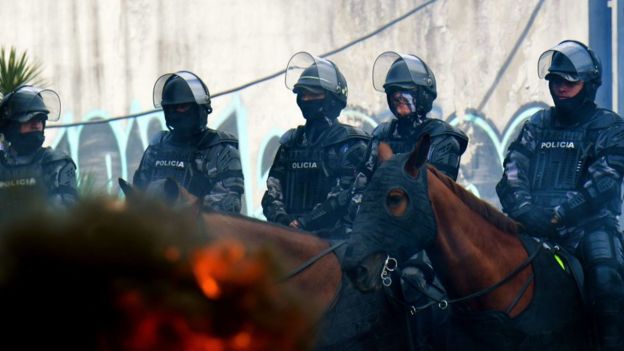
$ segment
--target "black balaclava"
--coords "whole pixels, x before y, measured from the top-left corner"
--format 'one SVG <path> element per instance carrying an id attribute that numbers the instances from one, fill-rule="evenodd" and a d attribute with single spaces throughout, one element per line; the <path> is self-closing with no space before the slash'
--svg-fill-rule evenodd
<path id="1" fill-rule="evenodd" d="M 556 108 L 556 116 L 558 121 L 565 125 L 574 124 L 578 122 L 581 122 L 590 117 L 596 106 L 594 102 L 596 91 L 593 87 L 593 82 L 584 82 L 584 86 L 578 94 L 573 97 L 565 99 L 561 99 L 554 93 L 552 80 L 549 80 L 549 90 Z"/>
<path id="2" fill-rule="evenodd" d="M 297 94 L 297 103 L 301 110 L 303 116 L 306 120 L 305 129 L 306 134 L 311 141 L 317 140 L 324 131 L 335 123 L 335 121 L 343 107 L 338 99 L 331 93 L 325 92 L 325 98 L 321 99 L 303 101 L 301 93 Z"/>
<path id="3" fill-rule="evenodd" d="M 16 152 L 20 156 L 31 154 L 41 148 L 45 140 L 44 131 L 33 131 L 25 133 L 20 133 L 20 129 L 21 123 L 14 121 L 10 121 L 4 129 L 3 133 L 5 137 L 10 143 L 10 148 Z M 36 118 L 41 119 L 44 127 L 46 122 L 45 117 L 36 116 L 32 118 Z"/>
<path id="4" fill-rule="evenodd" d="M 164 106 L 164 110 L 166 125 L 172 133 L 173 141 L 185 143 L 187 142 L 191 143 L 201 136 L 202 132 L 206 129 L 207 119 L 208 114 L 204 107 L 200 106 L 196 103 L 190 103 L 191 106 L 188 111 L 182 112 L 176 111 L 175 105 Z"/>

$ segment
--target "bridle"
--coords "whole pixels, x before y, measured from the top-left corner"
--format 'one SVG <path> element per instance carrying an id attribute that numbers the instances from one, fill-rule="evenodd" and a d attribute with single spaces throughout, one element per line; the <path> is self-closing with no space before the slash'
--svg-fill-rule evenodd
<path id="1" fill-rule="evenodd" d="M 465 302 L 489 294 L 508 282 L 518 274 L 527 268 L 535 259 L 544 247 L 540 242 L 536 250 L 530 255 L 519 265 L 500 280 L 492 285 L 483 289 L 459 298 L 451 299 L 447 297 L 438 298 L 429 292 L 426 287 L 407 279 L 403 280 L 408 284 L 426 297 L 429 301 L 423 305 L 417 306 L 406 301 L 403 297 L 398 295 L 392 287 L 393 277 L 400 280 L 400 271 L 398 268 L 398 263 L 396 259 L 388 255 L 383 266 L 380 277 L 386 293 L 392 301 L 405 308 L 411 315 L 415 315 L 419 312 L 424 310 L 434 305 L 443 310 L 447 309 L 450 305 Z M 506 308 L 505 313 L 510 313 L 516 306 L 528 289 L 534 278 L 533 273 L 524 284 L 509 306 Z"/>

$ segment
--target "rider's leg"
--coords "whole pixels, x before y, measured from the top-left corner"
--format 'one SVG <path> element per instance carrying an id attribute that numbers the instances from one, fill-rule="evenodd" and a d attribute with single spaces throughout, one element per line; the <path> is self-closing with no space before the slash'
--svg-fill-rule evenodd
<path id="1" fill-rule="evenodd" d="M 587 295 L 594 321 L 597 339 L 601 350 L 624 350 L 624 281 L 623 274 L 624 260 L 622 250 L 622 243 L 618 232 L 607 230 L 596 230 L 587 232 L 581 241 L 578 249 L 585 270 Z"/>

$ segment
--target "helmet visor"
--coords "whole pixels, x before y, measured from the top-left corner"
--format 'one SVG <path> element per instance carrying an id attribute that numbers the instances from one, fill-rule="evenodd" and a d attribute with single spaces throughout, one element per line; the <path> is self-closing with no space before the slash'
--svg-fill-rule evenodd
<path id="1" fill-rule="evenodd" d="M 416 56 L 412 55 L 402 55 L 391 51 L 383 53 L 376 58 L 373 68 L 373 85 L 375 89 L 380 92 L 385 92 L 385 87 L 390 80 L 397 83 L 400 81 L 393 77 L 388 76 L 394 63 L 399 64 L 404 63 L 406 68 L 405 76 L 400 79 L 406 85 L 410 84 L 429 87 L 433 85 L 433 80 L 430 74 L 422 60 Z"/>
<path id="2" fill-rule="evenodd" d="M 55 91 L 48 89 L 43 89 L 31 86 L 23 86 L 15 91 L 12 96 L 9 96 L 8 107 L 9 118 L 19 122 L 27 122 L 35 116 L 43 114 L 51 121 L 57 121 L 60 119 L 61 105 L 60 98 Z"/>
<path id="3" fill-rule="evenodd" d="M 544 78 L 550 73 L 559 75 L 565 79 L 571 81 L 575 81 L 582 80 L 587 81 L 593 79 L 597 72 L 597 68 L 588 51 L 582 46 L 575 42 L 567 41 L 559 44 L 543 53 L 538 60 L 538 74 L 539 78 Z M 559 64 L 562 60 L 566 60 L 567 65 L 563 65 Z M 558 55 L 562 55 L 562 58 L 557 58 Z"/>
<path id="4" fill-rule="evenodd" d="M 336 70 L 333 64 L 328 60 L 314 56 L 306 52 L 299 52 L 292 56 L 288 63 L 285 76 L 285 81 L 286 87 L 296 93 L 298 89 L 305 89 L 313 91 L 323 89 L 335 93 L 341 93 L 341 90 L 347 88 L 340 86 Z"/>
<path id="5" fill-rule="evenodd" d="M 154 86 L 153 91 L 153 103 L 155 108 L 162 108 L 163 93 L 165 85 L 172 77 L 176 76 L 182 79 L 186 84 L 192 93 L 194 102 L 200 105 L 205 105 L 210 103 L 210 95 L 204 87 L 203 81 L 193 73 L 186 71 L 178 71 L 180 72 L 166 74 L 159 77 Z M 187 103 L 193 101 L 179 101 L 179 103 Z"/>

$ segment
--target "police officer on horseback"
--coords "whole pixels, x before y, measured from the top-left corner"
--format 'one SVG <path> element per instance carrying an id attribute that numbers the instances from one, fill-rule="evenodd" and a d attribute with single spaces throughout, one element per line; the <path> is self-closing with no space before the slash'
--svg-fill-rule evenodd
<path id="1" fill-rule="evenodd" d="M 168 130 L 164 131 L 153 137 L 134 176 L 133 183 L 140 189 L 157 192 L 156 188 L 161 185 L 166 178 L 170 177 L 176 180 L 192 194 L 203 199 L 204 205 L 220 211 L 238 213 L 241 209 L 241 197 L 244 191 L 244 181 L 236 137 L 224 132 L 207 128 L 207 116 L 212 112 L 210 96 L 208 89 L 201 79 L 193 73 L 184 71 L 162 75 L 155 83 L 153 94 L 154 107 L 163 109 Z"/>
<path id="2" fill-rule="evenodd" d="M 349 207 L 350 219 L 354 217 L 361 202 L 363 192 L 376 169 L 378 165 L 378 148 L 381 142 L 388 144 L 395 154 L 411 152 L 422 136 L 429 135 L 431 139 L 431 146 L 428 158 L 429 163 L 445 174 L 454 179 L 458 176 L 461 156 L 466 149 L 468 142 L 468 137 L 460 130 L 441 120 L 427 117 L 428 113 L 432 110 L 433 102 L 437 96 L 436 81 L 433 73 L 423 60 L 414 55 L 409 55 L 388 51 L 378 56 L 373 67 L 373 85 L 376 90 L 386 94 L 388 106 L 395 117 L 389 121 L 379 124 L 373 132 L 372 138 L 368 147 L 368 155 L 356 178 L 353 188 L 353 196 Z"/>
<path id="3" fill-rule="evenodd" d="M 427 161 L 449 177 L 456 179 L 458 175 L 461 156 L 465 151 L 468 143 L 468 137 L 460 130 L 441 120 L 427 117 L 433 106 L 433 102 L 437 96 L 436 81 L 433 73 L 423 60 L 416 56 L 387 51 L 378 56 L 373 67 L 373 85 L 376 90 L 386 94 L 388 106 L 395 118 L 379 124 L 373 132 L 372 139 L 369 143 L 367 157 L 357 176 L 353 186 L 353 194 L 349 209 L 351 220 L 357 214 L 364 191 L 378 166 L 378 148 L 382 142 L 388 144 L 395 154 L 410 153 L 424 134 L 431 138 L 431 145 Z M 412 287 L 420 283 L 435 295 L 440 294 L 431 285 L 434 279 L 434 273 L 429 260 L 423 252 L 413 256 L 402 266 L 402 292 L 406 300 L 415 305 L 423 304 L 427 297 Z M 431 342 L 431 325 L 438 323 L 440 318 L 444 317 L 429 309 L 410 322 L 414 332 L 414 343 L 423 349 Z"/>
<path id="4" fill-rule="evenodd" d="M 496 187 L 504 212 L 521 223 L 530 234 L 549 238 L 577 254 L 584 267 L 587 297 L 592 311 L 599 344 L 603 350 L 624 350 L 624 292 L 622 238 L 617 225 L 622 205 L 621 188 L 624 171 L 624 119 L 610 110 L 598 108 L 594 102 L 596 92 L 601 83 L 601 65 L 597 56 L 585 44 L 567 39 L 541 55 L 538 64 L 539 77 L 546 79 L 555 106 L 538 112 L 525 123 L 518 137 L 510 146 L 504 164 L 504 175 Z"/>
<path id="5" fill-rule="evenodd" d="M 381 142 L 388 144 L 395 154 L 411 152 L 417 142 L 423 135 L 428 134 L 431 138 L 431 147 L 428 159 L 429 163 L 445 174 L 454 179 L 458 176 L 461 156 L 466 149 L 468 142 L 468 137 L 460 130 L 439 119 L 428 118 L 427 114 L 431 111 L 433 102 L 437 96 L 436 81 L 433 73 L 423 60 L 414 55 L 409 55 L 388 51 L 378 56 L 373 67 L 373 85 L 376 90 L 386 94 L 388 106 L 395 118 L 378 125 L 373 132 L 372 139 L 368 147 L 368 156 L 363 166 L 357 176 L 354 185 L 352 201 L 349 207 L 352 219 L 355 216 L 364 190 L 378 165 L 378 148 Z"/>
<path id="6" fill-rule="evenodd" d="M 348 89 L 346 80 L 335 64 L 328 60 L 316 57 L 306 52 L 301 52 L 294 55 L 289 62 L 286 73 L 286 86 L 297 95 L 297 103 L 306 121 L 305 125 L 287 131 L 281 138 L 280 145 L 269 173 L 266 191 L 262 200 L 263 211 L 269 221 L 315 232 L 320 236 L 327 238 L 337 238 L 344 235 L 343 221 L 351 196 L 351 188 L 357 167 L 364 160 L 368 138 L 364 132 L 356 128 L 340 123 L 336 120 L 342 109 L 346 106 Z"/>
<path id="7" fill-rule="evenodd" d="M 20 208 L 12 205 L 20 204 L 25 200 L 36 200 L 43 197 L 49 200 L 52 205 L 65 207 L 75 203 L 77 196 L 76 165 L 68 155 L 48 147 L 41 147 L 45 139 L 44 132 L 47 120 L 55 121 L 59 119 L 61 106 L 58 94 L 52 90 L 40 88 L 28 85 L 22 85 L 10 93 L 6 94 L 0 103 L 0 132 L 4 138 L 4 142 L 0 155 L 0 204 L 10 212 Z"/>
<path id="8" fill-rule="evenodd" d="M 382 123 L 374 130 L 370 148 L 370 153 L 365 166 L 364 173 L 369 178 L 377 167 L 377 147 L 382 142 L 388 144 L 395 154 L 411 152 L 417 142 L 423 135 L 428 134 L 431 138 L 431 147 L 428 162 L 453 179 L 457 178 L 461 156 L 466 149 L 469 138 L 461 131 L 438 119 L 427 118 L 427 114 L 431 111 L 433 102 L 437 96 L 436 81 L 433 73 L 423 60 L 414 55 L 399 54 L 395 52 L 384 52 L 377 58 L 373 67 L 373 85 L 376 90 L 386 94 L 388 106 L 395 118 L 387 122 Z"/>

